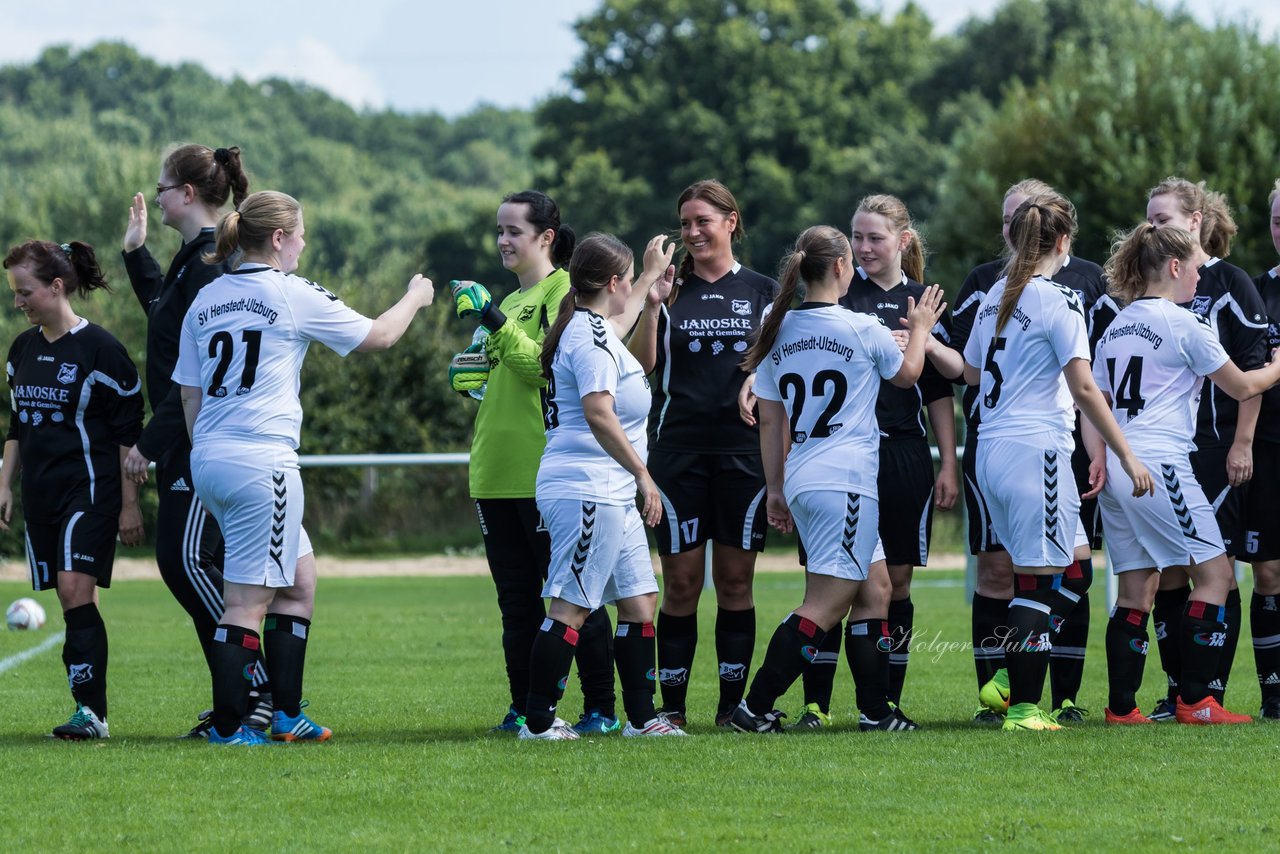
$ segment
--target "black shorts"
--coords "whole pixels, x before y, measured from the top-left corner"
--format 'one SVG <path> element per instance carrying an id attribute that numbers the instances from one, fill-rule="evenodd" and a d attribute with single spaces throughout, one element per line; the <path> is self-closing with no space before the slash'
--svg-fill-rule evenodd
<path id="1" fill-rule="evenodd" d="M 1204 492 L 1206 498 L 1214 508 L 1216 520 L 1220 529 L 1227 555 L 1234 557 L 1243 554 L 1245 527 L 1245 507 L 1250 484 L 1239 487 L 1229 487 L 1226 465 L 1229 446 L 1217 446 L 1193 451 L 1190 455 L 1192 469 Z"/>
<path id="2" fill-rule="evenodd" d="M 975 555 L 984 552 L 1002 552 L 1006 550 L 999 542 L 991 523 L 991 517 L 977 481 L 976 466 L 978 451 L 978 438 L 975 429 L 969 428 L 966 432 L 964 451 L 962 458 L 962 468 L 970 553 Z"/>
<path id="3" fill-rule="evenodd" d="M 1082 439 L 1080 421 L 1082 416 L 1077 412 L 1073 435 L 1075 446 L 1071 460 L 1075 482 L 1080 495 L 1086 494 L 1091 488 L 1088 480 L 1090 460 Z M 1102 531 L 1101 518 L 1096 495 L 1093 499 L 1081 499 L 1079 515 L 1092 549 L 1096 550 L 1101 548 Z"/>
<path id="4" fill-rule="evenodd" d="M 880 444 L 879 472 L 877 485 L 879 500 L 879 532 L 887 563 L 893 565 L 926 566 L 930 542 L 935 471 L 929 446 L 923 438 L 882 440 Z"/>
<path id="5" fill-rule="evenodd" d="M 659 555 L 667 555 L 694 549 L 708 540 L 750 551 L 761 551 L 764 546 L 766 526 L 764 473 L 760 455 L 698 454 L 650 450 L 648 468 L 661 493 L 664 515 L 655 532 Z"/>
<path id="6" fill-rule="evenodd" d="M 1253 477 L 1249 483 L 1245 503 L 1245 529 L 1242 549 L 1238 553 L 1243 560 L 1253 563 L 1280 559 L 1280 528 L 1277 524 L 1277 509 L 1280 505 L 1280 444 L 1266 441 L 1256 441 L 1253 447 Z"/>
<path id="7" fill-rule="evenodd" d="M 59 521 L 51 524 L 26 521 L 26 546 L 33 587 L 37 591 L 57 588 L 57 572 L 73 571 L 92 576 L 97 580 L 97 586 L 105 588 L 110 586 L 119 522 L 118 516 L 84 511 L 72 511 Z"/>

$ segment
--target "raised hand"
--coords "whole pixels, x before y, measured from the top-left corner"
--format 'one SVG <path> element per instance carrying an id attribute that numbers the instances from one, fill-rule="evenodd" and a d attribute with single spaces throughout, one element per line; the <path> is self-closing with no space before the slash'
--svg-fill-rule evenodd
<path id="1" fill-rule="evenodd" d="M 144 193 L 138 192 L 134 197 L 128 213 L 128 222 L 122 241 L 122 247 L 125 252 L 132 252 L 144 245 L 147 235 L 147 208 Z"/>

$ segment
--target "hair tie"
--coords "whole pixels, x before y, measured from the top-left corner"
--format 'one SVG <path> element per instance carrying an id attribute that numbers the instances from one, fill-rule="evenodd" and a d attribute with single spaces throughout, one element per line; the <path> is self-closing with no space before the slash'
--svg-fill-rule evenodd
<path id="1" fill-rule="evenodd" d="M 67 243 L 61 243 L 60 247 L 64 254 L 70 257 L 72 251 L 71 246 Z"/>
<path id="2" fill-rule="evenodd" d="M 214 151 L 214 158 L 217 163 L 224 165 L 228 163 L 230 158 L 230 151 L 226 148 L 219 148 Z"/>
<path id="3" fill-rule="evenodd" d="M 572 296 L 576 296 L 578 292 L 577 286 L 571 286 L 568 293 Z"/>

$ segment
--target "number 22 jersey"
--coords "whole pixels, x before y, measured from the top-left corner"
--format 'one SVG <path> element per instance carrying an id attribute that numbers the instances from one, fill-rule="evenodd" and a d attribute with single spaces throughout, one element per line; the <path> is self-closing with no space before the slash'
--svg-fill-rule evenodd
<path id="1" fill-rule="evenodd" d="M 303 413 L 299 397 L 301 368 L 309 342 L 316 339 L 344 357 L 367 337 L 373 322 L 344 304 L 336 295 L 308 280 L 267 267 L 240 268 L 217 279 L 201 290 L 183 321 L 179 358 L 172 378 L 177 384 L 200 388 L 203 401 L 194 429 L 193 443 L 224 439 L 284 444 L 293 450 L 298 447 Z"/>
<path id="2" fill-rule="evenodd" d="M 785 465 L 784 494 L 787 498 L 809 491 L 835 491 L 876 497 L 880 440 L 876 411 L 881 379 L 893 378 L 904 360 L 892 335 L 875 316 L 852 312 L 839 305 L 808 303 L 788 312 L 782 320 L 774 346 L 758 366 L 754 392 L 761 400 L 782 401 L 788 415 L 791 446 Z"/>

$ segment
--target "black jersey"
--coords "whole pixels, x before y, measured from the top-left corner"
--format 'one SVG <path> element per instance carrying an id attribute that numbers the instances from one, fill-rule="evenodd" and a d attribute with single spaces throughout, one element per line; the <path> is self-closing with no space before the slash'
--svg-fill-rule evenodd
<path id="1" fill-rule="evenodd" d="M 933 401 L 954 396 L 951 381 L 944 378 L 927 358 L 918 382 L 911 388 L 901 388 L 881 378 L 876 408 L 876 414 L 881 438 L 925 438 L 926 433 L 921 410 Z M 873 282 L 859 266 L 855 271 L 847 293 L 840 299 L 840 304 L 849 310 L 874 316 L 890 331 L 905 329 L 898 320 L 907 318 L 907 297 L 919 301 L 925 289 L 923 285 L 903 274 L 901 283 L 887 290 Z M 933 335 L 945 344 L 951 341 L 951 322 L 946 314 L 933 330 Z"/>
<path id="2" fill-rule="evenodd" d="M 1268 323 L 1262 300 L 1254 283 L 1243 270 L 1217 258 L 1213 258 L 1199 268 L 1200 278 L 1193 301 L 1185 306 L 1207 320 L 1218 336 L 1226 352 L 1241 370 L 1253 370 L 1265 364 Z M 1205 378 L 1200 397 L 1195 443 L 1197 448 L 1230 445 L 1234 440 L 1239 403 Z"/>
<path id="3" fill-rule="evenodd" d="M 122 255 L 134 293 L 148 317 L 146 348 L 146 392 L 153 414 L 138 440 L 139 451 L 148 459 L 159 460 L 174 447 L 190 447 L 178 389 L 171 379 L 178 357 L 180 332 L 185 315 L 200 288 L 229 270 L 226 264 L 209 264 L 203 261 L 202 255 L 215 249 L 214 228 L 202 230 L 191 242 L 183 245 L 164 274 L 145 246 Z"/>
<path id="4" fill-rule="evenodd" d="M 682 452 L 728 454 L 760 454 L 758 430 L 744 424 L 739 415 L 737 397 L 746 376 L 740 365 L 780 287 L 775 280 L 735 263 L 729 273 L 712 284 L 693 274 L 683 280 L 674 303 L 661 309 L 657 331 L 658 341 L 653 400 L 648 423 L 650 448 Z"/>
<path id="5" fill-rule="evenodd" d="M 121 506 L 120 448 L 134 445 L 141 430 L 143 408 L 141 386 L 136 369 L 122 345 L 102 328 L 83 319 L 74 329 L 50 343 L 36 326 L 19 335 L 9 349 L 6 371 L 11 394 L 11 416 L 7 439 L 19 442 L 24 516 L 49 522 L 75 510 L 119 514 Z"/>
<path id="6" fill-rule="evenodd" d="M 1266 352 L 1268 356 L 1272 350 L 1280 346 L 1280 279 L 1273 270 L 1269 270 L 1255 278 L 1254 282 L 1264 306 L 1267 322 Z M 1255 435 L 1255 439 L 1280 444 L 1280 386 L 1274 386 L 1264 393 Z"/>

